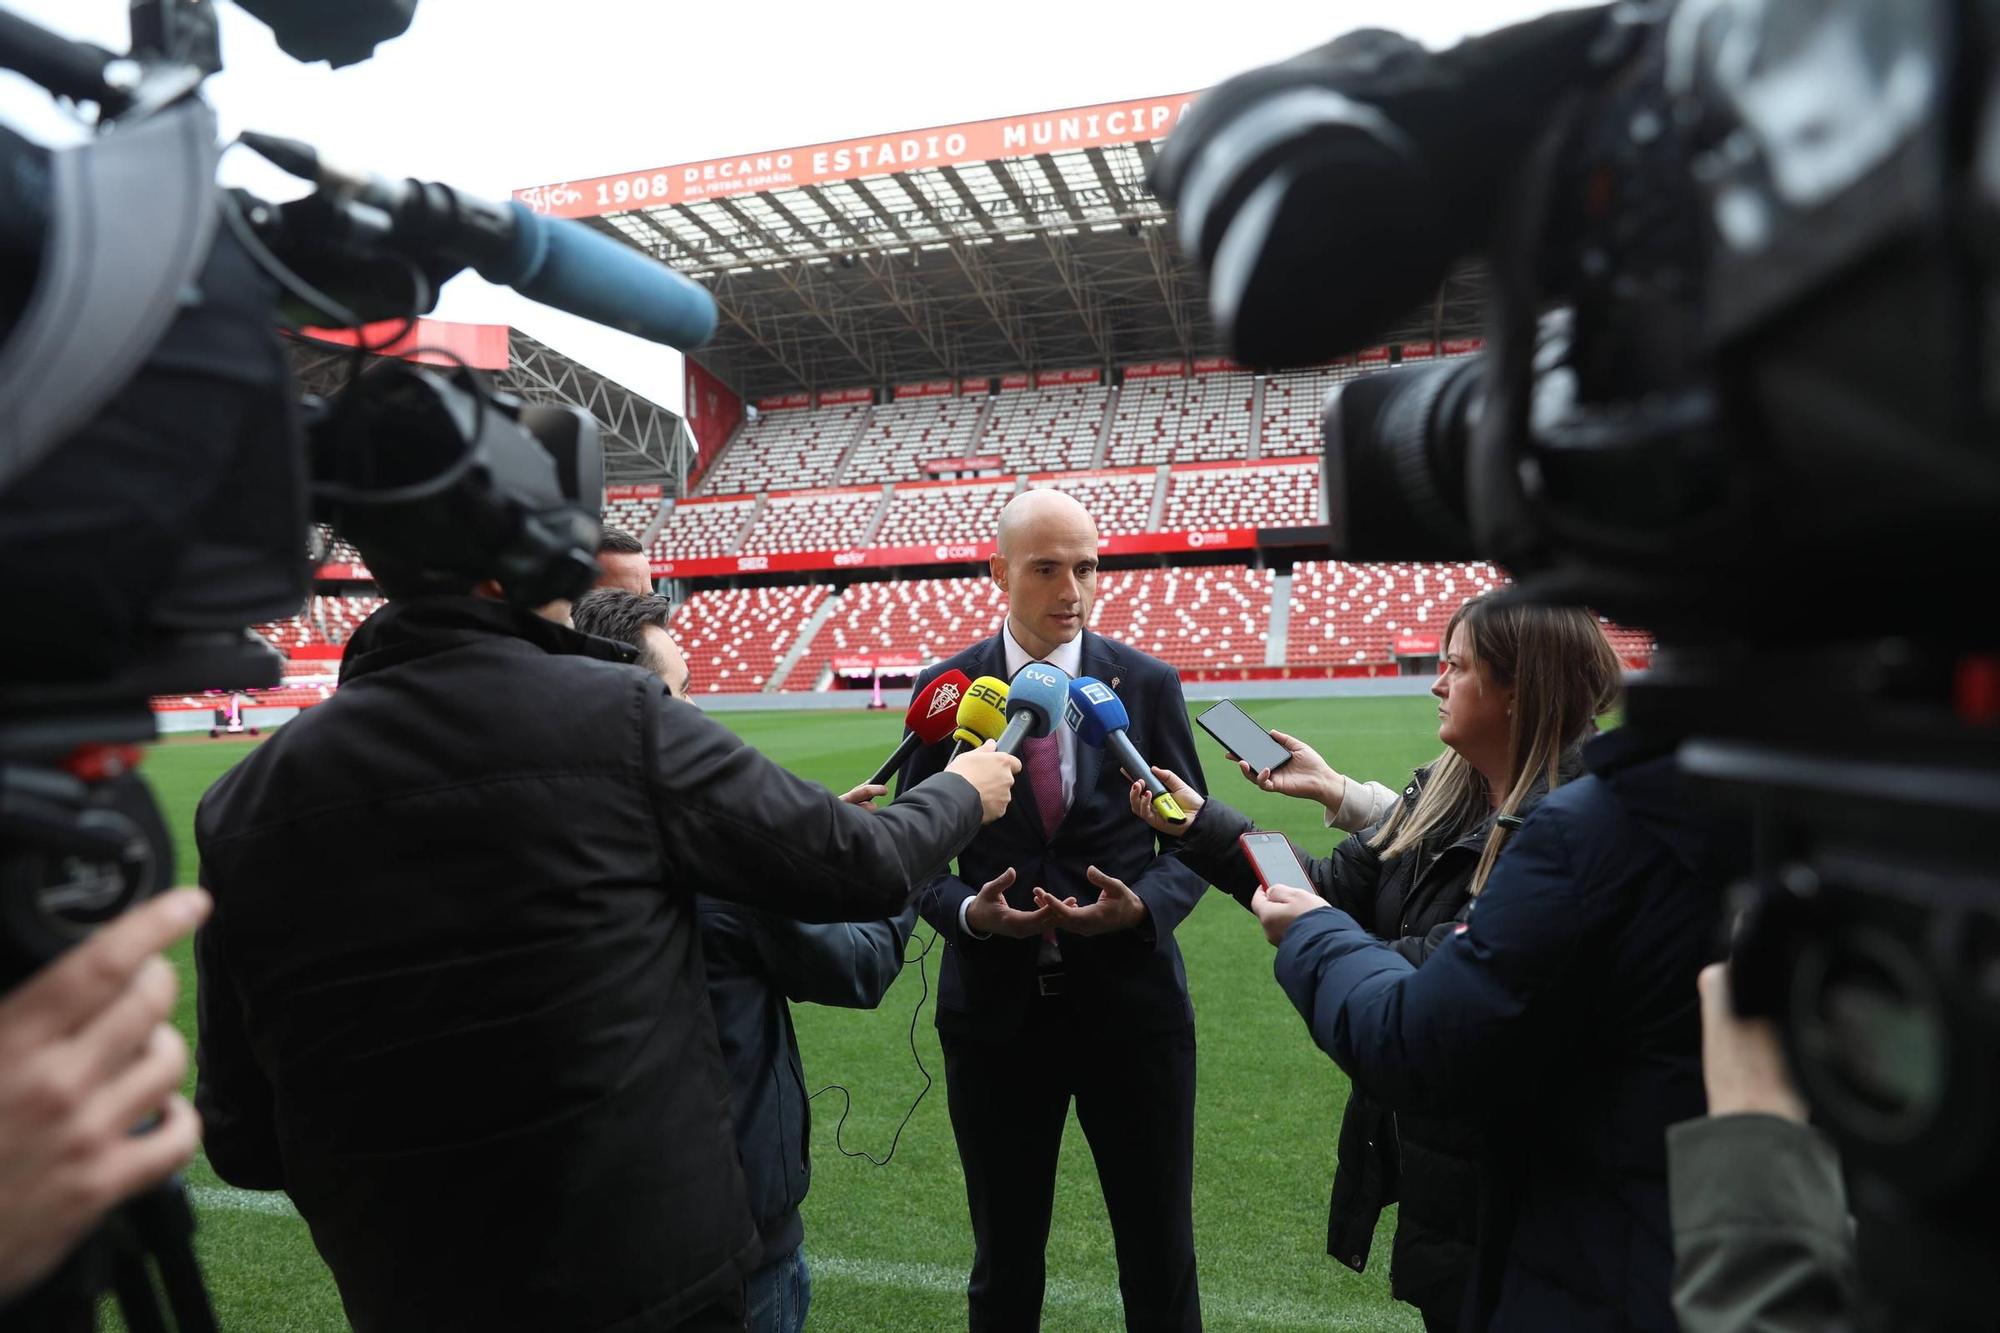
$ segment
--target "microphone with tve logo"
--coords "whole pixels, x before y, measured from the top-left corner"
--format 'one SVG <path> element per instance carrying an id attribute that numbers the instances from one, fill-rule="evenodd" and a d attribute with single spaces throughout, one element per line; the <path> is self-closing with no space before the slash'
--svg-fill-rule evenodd
<path id="1" fill-rule="evenodd" d="M 942 741 L 952 734 L 962 694 L 971 683 L 964 673 L 955 669 L 941 674 L 912 698 L 905 715 L 906 732 L 900 744 L 869 780 L 873 784 L 884 784 L 918 748 Z"/>
<path id="2" fill-rule="evenodd" d="M 983 676 L 969 684 L 958 707 L 951 760 L 989 740 L 998 740 L 1006 725 L 1006 706 L 1009 688 L 1006 683 L 993 676 Z"/>
<path id="3" fill-rule="evenodd" d="M 1128 737 L 1129 716 L 1123 704 L 1110 687 L 1088 676 L 1070 680 L 1064 716 L 1067 724 L 1083 742 L 1107 750 L 1127 775 L 1144 783 L 1151 794 L 1153 807 L 1168 823 L 1185 823 L 1187 816 Z"/>
<path id="4" fill-rule="evenodd" d="M 1063 714 L 1070 678 L 1065 672 L 1044 662 L 1029 662 L 1017 672 L 1010 683 L 1006 703 L 1007 722 L 997 747 L 1002 753 L 1016 754 L 1026 739 L 1048 736 Z"/>

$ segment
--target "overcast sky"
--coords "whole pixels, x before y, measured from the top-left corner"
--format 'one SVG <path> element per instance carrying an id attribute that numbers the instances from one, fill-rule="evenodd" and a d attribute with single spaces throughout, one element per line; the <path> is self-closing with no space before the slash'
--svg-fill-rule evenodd
<path id="1" fill-rule="evenodd" d="M 226 70 L 208 85 L 226 137 L 247 128 L 304 139 L 332 158 L 393 176 L 430 177 L 499 199 L 519 187 L 837 139 L 1205 88 L 1235 72 L 1290 55 L 1356 26 L 1392 27 L 1435 46 L 1557 6 L 1553 0 L 1364 0 L 1132 4 L 1095 0 L 1013 0 L 990 4 L 912 0 L 834 4 L 661 3 L 656 0 L 420 0 L 413 26 L 366 63 L 338 71 L 291 61 L 259 22 L 225 4 L 222 36 Z M 679 354 L 529 303 L 468 273 L 445 287 L 437 318 L 510 324 L 677 411 L 682 401 Z M 121 50 L 127 41 L 125 0 L 0 0 L 8 9 L 66 34 Z M 58 138 L 65 126 L 44 95 L 15 76 L 0 74 L 0 118 L 38 138 Z M 224 179 L 276 198 L 301 191 L 239 148 L 225 160 Z"/>

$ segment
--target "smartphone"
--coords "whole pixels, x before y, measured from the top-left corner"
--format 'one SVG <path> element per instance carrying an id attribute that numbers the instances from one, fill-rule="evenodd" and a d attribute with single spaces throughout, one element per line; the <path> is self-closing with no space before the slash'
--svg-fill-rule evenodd
<path id="1" fill-rule="evenodd" d="M 1270 733 L 1233 702 L 1225 699 L 1197 716 L 1197 723 L 1226 749 L 1250 765 L 1253 774 L 1268 769 L 1277 770 L 1290 760 L 1291 752 L 1270 737 Z"/>
<path id="2" fill-rule="evenodd" d="M 1286 836 L 1277 832 L 1252 831 L 1239 837 L 1240 845 L 1266 891 L 1279 884 L 1311 890 L 1313 886 Z"/>

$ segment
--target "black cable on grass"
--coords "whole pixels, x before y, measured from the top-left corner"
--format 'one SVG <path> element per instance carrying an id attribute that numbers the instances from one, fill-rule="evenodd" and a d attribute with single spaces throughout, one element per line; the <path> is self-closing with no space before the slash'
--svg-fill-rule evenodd
<path id="1" fill-rule="evenodd" d="M 835 1142 L 837 1150 L 844 1156 L 865 1159 L 878 1168 L 886 1166 L 893 1157 L 903 1132 L 932 1085 L 933 1081 L 922 1061 L 915 1037 L 922 1010 L 929 994 L 927 971 L 924 962 L 939 938 L 934 929 L 914 960 L 918 966 L 922 990 L 912 1014 L 909 1030 L 909 1044 L 916 1067 L 923 1079 L 923 1086 L 898 1125 L 886 1154 L 879 1158 L 864 1150 L 848 1150 L 842 1141 L 842 1129 L 852 1109 L 852 1095 L 846 1087 L 837 1083 L 829 1083 L 807 1097 L 808 1102 L 829 1091 L 838 1091 L 844 1098 L 843 1110 L 835 1126 Z M 904 958 L 905 967 L 912 960 Z"/>

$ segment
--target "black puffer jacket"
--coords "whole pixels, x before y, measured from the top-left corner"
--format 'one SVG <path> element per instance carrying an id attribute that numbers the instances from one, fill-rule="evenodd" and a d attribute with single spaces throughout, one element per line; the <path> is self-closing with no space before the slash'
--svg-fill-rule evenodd
<path id="1" fill-rule="evenodd" d="M 1398 1117 L 1357 1087 L 1351 1091 L 1338 1139 L 1338 1164 L 1329 1206 L 1328 1253 L 1357 1272 L 1365 1270 L 1379 1213 L 1391 1202 L 1400 1202 L 1391 1273 L 1392 1295 L 1425 1311 L 1434 1324 L 1456 1325 L 1473 1263 L 1483 1138 L 1470 1118 L 1407 1113 Z M 1327 858 L 1312 857 L 1293 846 L 1316 891 L 1418 965 L 1464 918 L 1471 882 L 1492 824 L 1491 816 L 1456 840 L 1386 860 L 1371 843 L 1382 824 L 1346 838 Z M 1254 827 L 1247 816 L 1211 799 L 1187 835 L 1182 856 L 1217 886 L 1246 904 L 1258 881 L 1237 847 L 1238 836 Z M 1415 772 L 1401 794 L 1402 809 L 1414 808 L 1429 778 L 1430 766 Z M 1573 751 L 1563 762 L 1559 778 L 1566 782 L 1581 772 L 1581 757 Z M 1521 804 L 1522 818 L 1538 804 L 1549 788 L 1539 781 Z"/>
<path id="2" fill-rule="evenodd" d="M 875 919 L 896 911 L 981 827 L 978 793 L 957 775 L 942 775 L 869 812 L 782 770 L 630 663 L 632 651 L 492 601 L 443 597 L 390 602 L 349 641 L 340 691 L 265 741 L 207 792 L 195 825 L 215 913 L 197 937 L 200 1107 L 210 1163 L 232 1185 L 289 1191 L 338 1283 L 349 1320 L 359 1333 L 515 1329 L 657 1333 L 731 1296 L 763 1253 L 745 1188 L 696 926 L 698 891 L 795 917 Z"/>

